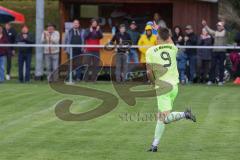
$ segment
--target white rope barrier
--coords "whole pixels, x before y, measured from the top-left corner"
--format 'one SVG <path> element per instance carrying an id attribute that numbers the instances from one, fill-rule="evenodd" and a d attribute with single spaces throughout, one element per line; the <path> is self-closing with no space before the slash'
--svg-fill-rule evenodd
<path id="1" fill-rule="evenodd" d="M 147 46 L 129 45 L 75 45 L 57 44 L 50 44 L 52 45 L 46 44 L 0 44 L 0 47 L 14 47 L 18 48 L 25 47 L 29 47 L 33 48 L 40 47 L 51 47 L 68 48 L 107 48 L 105 47 L 110 48 L 148 48 L 153 46 Z M 240 46 L 233 45 L 221 46 L 183 46 L 177 45 L 178 48 L 183 49 L 240 49 Z"/>
<path id="2" fill-rule="evenodd" d="M 122 45 L 107 45 L 109 44 L 103 45 L 75 45 L 57 44 L 0 44 L 0 47 L 14 47 L 18 48 L 27 47 L 35 48 L 40 47 L 47 47 L 47 48 L 51 47 L 68 48 L 70 49 L 69 58 L 72 59 L 73 59 L 73 55 L 72 50 L 74 48 L 97 48 L 102 49 L 113 50 L 119 48 L 123 48 L 127 49 L 136 48 L 134 49 L 141 48 L 148 48 L 153 46 L 142 46 L 126 44 Z M 231 45 L 223 46 L 182 46 L 178 45 L 176 46 L 180 49 L 240 49 L 240 46 Z M 69 81 L 67 82 L 66 83 L 70 85 L 74 84 L 73 79 L 73 73 L 72 61 L 70 61 L 69 70 Z"/>

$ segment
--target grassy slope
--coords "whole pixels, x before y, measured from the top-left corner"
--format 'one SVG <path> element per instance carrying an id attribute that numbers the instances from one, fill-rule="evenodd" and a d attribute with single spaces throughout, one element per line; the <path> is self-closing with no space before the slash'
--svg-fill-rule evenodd
<path id="1" fill-rule="evenodd" d="M 198 123 L 195 125 L 187 121 L 178 122 L 167 126 L 161 144 L 160 152 L 155 154 L 146 153 L 145 151 L 151 142 L 155 126 L 155 122 L 138 122 L 134 121 L 130 122 L 123 121 L 119 118 L 119 114 L 126 112 L 132 113 L 141 112 L 143 113 L 156 111 L 156 102 L 152 99 L 138 99 L 138 103 L 135 107 L 131 108 L 121 101 L 118 107 L 112 112 L 100 118 L 86 122 L 65 122 L 56 118 L 54 114 L 54 105 L 60 100 L 67 98 L 75 100 L 73 111 L 78 112 L 82 110 L 80 106 L 89 108 L 100 102 L 97 100 L 80 96 L 72 96 L 59 94 L 52 90 L 45 84 L 31 84 L 27 85 L 11 84 L 0 84 L 0 160 L 75 160 L 86 159 L 90 160 L 121 159 L 135 159 L 144 160 L 149 159 L 153 160 L 157 159 L 166 160 L 190 160 L 194 159 L 205 160 L 210 160 L 214 159 L 223 160 L 238 160 L 240 156 L 239 149 L 240 145 L 239 134 L 240 130 L 239 105 L 239 87 L 231 86 L 226 86 L 222 88 L 217 87 L 197 86 L 190 86 L 182 87 L 175 104 L 175 110 L 183 110 L 185 106 L 191 106 L 198 116 Z M 102 83 L 97 85 L 89 85 L 99 89 L 114 93 L 112 86 L 106 83 Z"/>

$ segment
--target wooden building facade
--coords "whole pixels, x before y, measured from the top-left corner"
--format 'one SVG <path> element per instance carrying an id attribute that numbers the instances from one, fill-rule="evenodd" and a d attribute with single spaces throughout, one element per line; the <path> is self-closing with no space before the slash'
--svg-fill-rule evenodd
<path id="1" fill-rule="evenodd" d="M 218 19 L 218 0 L 59 0 L 60 4 L 61 27 L 61 32 L 64 33 L 65 29 L 65 23 L 70 22 L 75 18 L 79 19 L 83 28 L 89 27 L 89 22 L 91 18 L 99 18 L 101 22 L 101 27 L 105 33 L 104 40 L 103 38 L 102 43 L 106 43 L 111 37 L 111 27 L 120 23 L 130 23 L 130 21 L 135 20 L 139 24 L 139 28 L 143 29 L 147 21 L 151 21 L 154 13 L 158 12 L 166 23 L 169 28 L 171 28 L 177 25 L 183 27 L 187 25 L 192 25 L 198 35 L 201 31 L 202 26 L 201 23 L 202 19 L 206 19 L 210 26 L 215 27 Z M 109 57 L 105 57 L 104 54 L 106 52 L 101 52 L 102 56 L 102 59 L 109 59 Z M 62 63 L 66 59 L 66 55 L 62 55 Z M 105 64 L 110 65 L 107 61 Z"/>

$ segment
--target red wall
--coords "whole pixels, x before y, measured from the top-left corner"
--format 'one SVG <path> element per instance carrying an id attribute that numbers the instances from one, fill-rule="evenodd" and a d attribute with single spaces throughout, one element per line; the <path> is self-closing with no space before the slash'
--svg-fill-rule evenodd
<path id="1" fill-rule="evenodd" d="M 218 5 L 215 3 L 199 2 L 195 2 L 191 1 L 191 3 L 188 1 L 187 0 L 184 4 L 183 1 L 175 1 L 173 7 L 173 25 L 181 25 L 183 27 L 187 25 L 192 25 L 193 27 L 198 33 L 201 32 L 202 27 L 201 23 L 202 19 L 208 20 L 207 21 L 211 27 L 215 27 L 216 24 L 218 19 Z"/>

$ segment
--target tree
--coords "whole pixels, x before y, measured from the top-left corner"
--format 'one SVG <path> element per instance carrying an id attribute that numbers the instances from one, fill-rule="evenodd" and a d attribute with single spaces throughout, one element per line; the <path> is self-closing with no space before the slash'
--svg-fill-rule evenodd
<path id="1" fill-rule="evenodd" d="M 239 11 L 240 5 L 240 1 L 238 0 L 229 0 L 229 1 L 232 5 L 232 6 L 238 13 L 239 16 L 240 14 L 240 9 Z M 223 0 L 223 2 L 224 2 L 224 1 Z"/>

